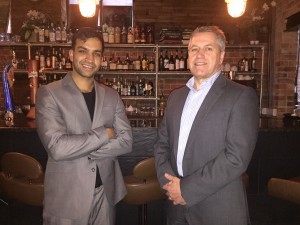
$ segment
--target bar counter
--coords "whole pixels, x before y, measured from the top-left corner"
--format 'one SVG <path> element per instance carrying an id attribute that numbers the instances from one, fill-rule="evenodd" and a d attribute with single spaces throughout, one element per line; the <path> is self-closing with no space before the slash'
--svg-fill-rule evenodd
<path id="1" fill-rule="evenodd" d="M 300 128 L 288 128 L 284 127 L 278 128 L 273 127 L 264 123 L 263 127 L 259 129 L 259 134 L 255 150 L 247 171 L 250 181 L 248 192 L 255 193 L 265 192 L 269 178 L 274 177 L 288 178 L 300 175 Z M 0 122 L 0 156 L 7 152 L 15 151 L 25 153 L 34 157 L 45 167 L 47 159 L 47 155 L 38 137 L 35 126 L 35 121 L 26 119 L 23 115 L 17 115 L 15 119 L 15 125 L 12 127 L 5 126 L 2 116 Z M 157 128 L 153 127 L 141 128 L 133 127 L 133 149 L 131 153 L 120 156 L 119 160 L 121 167 L 124 176 L 132 173 L 133 166 L 139 161 L 148 157 L 153 156 L 153 146 L 157 137 Z"/>

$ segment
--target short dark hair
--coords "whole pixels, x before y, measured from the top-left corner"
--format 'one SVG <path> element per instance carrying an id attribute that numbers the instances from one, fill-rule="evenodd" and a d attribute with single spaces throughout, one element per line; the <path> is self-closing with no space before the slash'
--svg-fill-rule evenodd
<path id="1" fill-rule="evenodd" d="M 214 33 L 216 37 L 217 41 L 218 44 L 221 51 L 225 51 L 226 38 L 224 32 L 217 26 L 200 26 L 202 27 L 198 27 L 191 33 L 190 38 L 191 39 L 194 35 L 198 33 L 209 32 Z"/>
<path id="2" fill-rule="evenodd" d="M 81 40 L 85 42 L 87 39 L 92 38 L 96 38 L 101 42 L 102 48 L 102 53 L 104 50 L 104 43 L 102 35 L 102 33 L 98 32 L 93 28 L 89 27 L 84 27 L 82 28 L 81 28 L 73 34 L 72 40 L 72 44 L 71 46 L 74 51 L 75 49 L 76 41 L 77 39 Z"/>

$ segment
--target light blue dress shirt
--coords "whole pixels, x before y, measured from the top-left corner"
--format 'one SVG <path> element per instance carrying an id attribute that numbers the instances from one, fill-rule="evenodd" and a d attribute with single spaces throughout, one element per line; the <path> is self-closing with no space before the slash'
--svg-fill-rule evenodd
<path id="1" fill-rule="evenodd" d="M 190 78 L 186 84 L 186 85 L 190 90 L 185 103 L 181 117 L 179 136 L 178 148 L 177 157 L 177 166 L 178 172 L 180 176 L 184 176 L 182 167 L 182 163 L 186 146 L 190 131 L 196 115 L 204 100 L 207 94 L 220 73 L 221 72 L 216 72 L 213 76 L 202 82 L 198 91 L 194 87 L 194 77 Z"/>

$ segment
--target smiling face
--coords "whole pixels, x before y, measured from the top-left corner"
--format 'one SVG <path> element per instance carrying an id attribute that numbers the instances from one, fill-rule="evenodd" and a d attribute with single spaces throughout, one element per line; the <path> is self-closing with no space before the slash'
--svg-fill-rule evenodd
<path id="1" fill-rule="evenodd" d="M 209 78 L 221 69 L 221 65 L 224 59 L 225 51 L 221 51 L 221 49 L 217 41 L 216 35 L 212 32 L 200 32 L 194 34 L 191 38 L 188 47 L 188 51 L 189 55 L 188 57 L 190 69 L 198 85 L 200 83 Z"/>
<path id="2" fill-rule="evenodd" d="M 85 41 L 78 39 L 76 40 L 76 44 L 74 49 L 70 50 L 69 54 L 70 58 L 73 63 L 73 71 L 72 76 L 84 78 L 93 79 L 95 74 L 96 74 L 99 69 L 101 64 L 102 54 L 102 45 L 99 39 L 95 38 L 89 38 Z"/>

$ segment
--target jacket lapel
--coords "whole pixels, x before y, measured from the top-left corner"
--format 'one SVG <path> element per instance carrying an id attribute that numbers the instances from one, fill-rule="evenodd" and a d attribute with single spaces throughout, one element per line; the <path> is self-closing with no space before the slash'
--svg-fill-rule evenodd
<path id="1" fill-rule="evenodd" d="M 95 102 L 94 117 L 92 125 L 93 129 L 94 128 L 99 126 L 98 122 L 100 121 L 101 111 L 103 107 L 105 92 L 104 88 L 95 81 L 94 80 L 95 94 L 96 95 Z"/>

